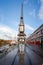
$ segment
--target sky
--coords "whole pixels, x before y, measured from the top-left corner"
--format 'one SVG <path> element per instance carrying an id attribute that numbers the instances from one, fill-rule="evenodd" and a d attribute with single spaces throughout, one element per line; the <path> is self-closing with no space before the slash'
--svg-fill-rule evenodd
<path id="1" fill-rule="evenodd" d="M 25 27 L 25 32 L 28 37 L 32 32 L 33 32 L 41 25 L 43 24 L 43 0 L 0 0 L 0 39 L 16 39 L 16 37 L 19 31 L 18 30 L 20 21 L 21 11 L 21 5 L 23 2 L 23 16 Z"/>

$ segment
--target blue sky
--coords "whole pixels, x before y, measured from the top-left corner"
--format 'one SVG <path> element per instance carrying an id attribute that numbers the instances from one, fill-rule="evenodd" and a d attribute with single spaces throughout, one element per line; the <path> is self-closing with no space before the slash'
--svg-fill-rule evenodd
<path id="1" fill-rule="evenodd" d="M 18 26 L 20 22 L 21 11 L 21 7 L 22 1 L 24 6 L 23 9 L 23 13 L 25 26 L 25 33 L 28 35 L 32 33 L 34 31 L 42 24 L 43 24 L 43 0 L 0 0 L 0 38 L 3 39 L 1 38 L 8 39 L 12 39 L 12 37 L 15 38 L 18 33 L 18 30 L 19 26 Z"/>

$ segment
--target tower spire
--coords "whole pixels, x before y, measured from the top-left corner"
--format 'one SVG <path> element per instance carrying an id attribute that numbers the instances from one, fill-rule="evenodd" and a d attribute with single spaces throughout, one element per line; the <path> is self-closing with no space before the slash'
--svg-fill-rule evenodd
<path id="1" fill-rule="evenodd" d="M 21 9 L 21 16 L 23 19 L 23 4 L 22 2 Z"/>
<path id="2" fill-rule="evenodd" d="M 18 39 L 18 43 L 21 44 L 22 44 L 22 42 L 24 47 L 25 39 L 26 34 L 24 33 L 25 29 L 23 18 L 23 4 L 22 2 L 21 9 L 21 14 L 20 19 L 19 30 Z M 19 48 L 20 54 L 22 51 L 21 49 L 21 52 Z M 18 46 L 20 47 L 21 45 Z M 23 47 L 21 47 L 21 48 L 22 48 Z"/>
<path id="3" fill-rule="evenodd" d="M 23 4 L 22 2 L 21 9 L 21 14 L 20 21 L 20 25 L 24 25 L 23 18 Z"/>

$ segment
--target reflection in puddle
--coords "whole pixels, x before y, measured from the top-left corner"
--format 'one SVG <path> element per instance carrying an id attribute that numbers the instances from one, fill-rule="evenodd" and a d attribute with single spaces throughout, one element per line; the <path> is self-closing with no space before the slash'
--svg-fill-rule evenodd
<path id="1" fill-rule="evenodd" d="M 19 55 L 19 65 L 24 65 L 24 54 L 20 53 L 18 53 Z"/>

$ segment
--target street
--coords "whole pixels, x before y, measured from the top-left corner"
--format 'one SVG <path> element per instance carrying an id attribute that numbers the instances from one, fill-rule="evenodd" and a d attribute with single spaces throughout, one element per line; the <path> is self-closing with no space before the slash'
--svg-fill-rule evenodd
<path id="1" fill-rule="evenodd" d="M 26 47 L 25 54 L 20 56 L 19 56 L 18 52 L 18 48 L 17 47 L 6 55 L 2 58 L 0 60 L 0 65 L 43 65 L 43 58 L 40 56 L 27 46 Z M 21 56 L 22 58 L 22 60 L 20 60 Z M 21 62 L 22 61 L 22 64 Z"/>

